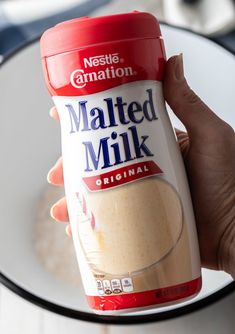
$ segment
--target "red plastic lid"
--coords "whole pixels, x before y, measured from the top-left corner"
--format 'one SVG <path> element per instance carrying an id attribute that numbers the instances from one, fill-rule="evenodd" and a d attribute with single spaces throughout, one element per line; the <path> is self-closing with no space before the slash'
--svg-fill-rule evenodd
<path id="1" fill-rule="evenodd" d="M 131 13 L 119 14 L 92 18 L 90 17 L 84 17 L 63 22 L 44 32 L 41 38 L 41 53 L 42 57 L 46 57 L 74 50 L 80 48 L 96 44 L 105 43 L 129 39 L 159 38 L 161 35 L 159 24 L 156 18 L 152 14 L 135 11 Z"/>

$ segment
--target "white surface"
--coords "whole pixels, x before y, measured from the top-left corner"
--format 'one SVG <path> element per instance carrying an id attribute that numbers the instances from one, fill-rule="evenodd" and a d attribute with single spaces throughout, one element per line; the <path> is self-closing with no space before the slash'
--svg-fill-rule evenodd
<path id="1" fill-rule="evenodd" d="M 48 0 L 34 1 L 23 0 L 19 1 L 7 1 L 1 4 L 5 15 L 7 15 L 8 23 L 19 24 L 30 22 L 34 20 L 41 19 L 47 16 L 62 12 L 74 6 L 78 5 L 87 1 L 88 0 L 67 0 L 66 2 L 62 0 Z M 57 2 L 55 7 L 55 1 Z"/>
<path id="2" fill-rule="evenodd" d="M 163 0 L 164 17 L 164 21 L 177 26 L 185 27 L 206 35 L 209 34 L 224 33 L 228 31 L 234 27 L 235 23 L 235 9 L 234 4 L 232 0 L 201 0 L 195 5 L 190 6 L 186 4 L 180 0 Z"/>
<path id="3" fill-rule="evenodd" d="M 1 172 L 1 186 L 0 195 L 3 200 L 0 203 L 1 216 L 0 227 L 5 232 L 0 234 L 0 267 L 3 272 L 23 286 L 50 300 L 55 300 L 64 305 L 69 305 L 73 307 L 86 307 L 80 297 L 83 292 L 72 289 L 55 280 L 40 267 L 33 252 L 32 232 L 35 209 L 39 195 L 45 183 L 45 175 L 59 154 L 59 131 L 57 126 L 50 121 L 47 112 L 51 103 L 50 99 L 44 88 L 39 57 L 38 45 L 32 45 L 13 58 L 0 69 L 0 93 L 1 109 L 0 120 Z M 231 111 L 235 103 L 235 96 L 232 88 L 235 84 L 235 58 L 223 49 L 201 38 L 182 31 L 176 31 L 167 27 L 162 27 L 169 55 L 184 51 L 185 71 L 191 85 L 206 102 L 226 121 L 234 125 L 235 119 Z M 53 327 L 57 328 L 57 333 L 61 333 L 62 328 L 67 332 L 67 327 L 62 325 L 64 318 L 56 316 L 30 305 L 4 289 L 1 289 L 0 320 L 0 332 L 4 334 L 13 333 L 38 333 L 52 333 Z M 151 330 L 161 328 L 161 333 L 168 333 L 171 327 L 177 334 L 177 327 L 183 334 L 183 319 L 190 317 L 185 333 L 189 333 L 190 324 L 198 324 L 197 318 L 198 312 L 189 316 L 154 325 L 131 327 L 123 333 L 132 333 L 147 329 Z M 204 282 L 203 293 L 207 294 L 204 287 L 209 286 L 210 291 L 214 291 L 231 281 L 230 275 L 208 271 L 204 275 Z M 226 310 L 225 318 L 230 316 L 229 309 L 222 301 L 210 308 L 217 310 L 215 324 L 219 318 L 222 311 Z M 206 315 L 200 320 L 205 329 L 212 320 L 210 312 L 206 316 L 208 308 L 199 312 Z M 66 321 L 77 330 L 81 324 L 83 334 L 90 325 L 79 322 Z M 40 327 L 43 321 L 50 323 L 47 317 L 56 319 L 48 332 Z M 214 329 L 213 333 L 222 333 L 218 325 Z M 173 121 L 176 126 L 181 127 L 180 123 L 173 117 Z M 234 317 L 229 317 L 230 324 L 234 326 Z M 234 298 L 230 296 L 229 300 L 235 306 Z M 110 331 L 117 332 L 117 326 Z M 230 333 L 225 327 L 224 333 Z M 15 330 L 13 323 L 18 324 Z M 32 329 L 37 325 L 37 329 Z"/>
<path id="4" fill-rule="evenodd" d="M 233 334 L 235 327 L 235 319 L 234 315 L 235 305 L 235 293 L 216 303 L 206 308 L 191 314 L 170 320 L 150 324 L 126 326 L 109 326 L 92 324 L 59 316 L 39 308 L 25 301 L 5 288 L 0 286 L 0 333 L 3 334 L 144 334 L 223 334 Z"/>

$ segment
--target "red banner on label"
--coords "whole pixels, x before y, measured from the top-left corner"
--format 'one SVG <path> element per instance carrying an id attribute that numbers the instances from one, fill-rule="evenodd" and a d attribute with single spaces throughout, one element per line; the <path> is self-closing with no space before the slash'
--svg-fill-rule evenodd
<path id="1" fill-rule="evenodd" d="M 83 180 L 90 191 L 96 191 L 108 189 L 114 187 L 140 179 L 159 174 L 163 173 L 157 164 L 153 161 L 147 161 L 145 162 L 136 163 L 128 166 L 124 167 L 102 174 L 89 177 L 84 177 Z"/>

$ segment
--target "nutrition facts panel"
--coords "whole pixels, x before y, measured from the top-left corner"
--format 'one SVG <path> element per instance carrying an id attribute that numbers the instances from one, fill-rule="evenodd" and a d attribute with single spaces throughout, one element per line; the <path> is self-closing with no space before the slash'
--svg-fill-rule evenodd
<path id="1" fill-rule="evenodd" d="M 105 294 L 111 294 L 112 293 L 111 282 L 108 280 L 103 280 L 103 285 Z"/>
<path id="2" fill-rule="evenodd" d="M 131 292 L 134 290 L 132 280 L 130 277 L 125 277 L 127 278 L 118 279 L 106 280 L 108 279 L 102 280 L 96 280 L 97 286 L 98 291 L 99 295 L 104 295 L 104 294 L 108 295 L 113 294 L 118 294 L 122 292 Z"/>
<path id="3" fill-rule="evenodd" d="M 121 281 L 124 293 L 125 292 L 131 292 L 133 291 L 133 287 L 132 280 L 131 278 L 123 278 Z"/>

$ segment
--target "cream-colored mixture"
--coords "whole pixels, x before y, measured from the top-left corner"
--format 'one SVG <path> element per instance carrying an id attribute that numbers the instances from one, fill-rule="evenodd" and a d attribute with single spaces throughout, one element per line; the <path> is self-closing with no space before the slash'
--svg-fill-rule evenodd
<path id="1" fill-rule="evenodd" d="M 72 239 L 67 236 L 65 232 L 65 224 L 61 223 L 56 223 L 50 216 L 50 208 L 56 201 L 64 196 L 64 189 L 61 187 L 56 187 L 47 185 L 39 201 L 36 219 L 34 241 L 37 254 L 42 265 L 51 274 L 58 279 L 68 284 L 75 286 L 81 285 L 81 280 Z"/>
<path id="2" fill-rule="evenodd" d="M 95 272 L 100 270 L 107 271 L 106 279 L 111 279 L 115 276 L 116 272 L 120 273 L 138 270 L 157 261 L 166 253 L 168 254 L 162 261 L 146 270 L 139 272 L 132 277 L 136 292 L 148 289 L 154 289 L 158 287 L 174 285 L 183 281 L 189 281 L 192 276 L 192 265 L 188 254 L 190 250 L 185 222 L 181 233 L 181 209 L 179 200 L 174 191 L 169 185 L 162 181 L 152 182 L 152 178 L 114 189 L 125 196 L 115 197 L 115 190 L 104 192 L 106 203 L 110 206 L 108 212 L 111 218 L 108 222 L 107 228 L 101 234 L 101 222 L 96 221 L 96 229 L 88 228 L 89 224 L 83 223 L 79 224 L 81 237 L 85 237 L 83 246 L 87 253 L 87 258 Z M 47 185 L 39 201 L 35 227 L 35 248 L 41 264 L 56 278 L 68 284 L 75 286 L 81 285 L 81 280 L 72 239 L 65 234 L 65 223 L 55 223 L 50 216 L 50 207 L 59 199 L 64 196 L 63 188 Z M 157 224 L 148 224 L 139 209 L 131 213 L 130 209 L 140 201 L 139 192 L 147 191 L 144 201 L 146 208 L 151 209 L 156 213 L 148 214 L 153 219 L 160 210 L 164 212 Z M 90 206 L 94 201 L 93 208 L 102 217 L 107 217 L 103 203 L 98 200 L 100 193 L 96 193 L 88 201 Z M 126 216 L 124 212 L 127 208 L 127 215 L 130 219 L 131 227 L 127 228 L 127 218 L 120 220 L 114 215 L 121 207 L 123 211 L 120 216 Z M 127 241 L 127 251 L 118 246 L 120 242 L 124 242 L 124 236 Z M 137 233 L 136 227 L 140 230 L 144 243 L 140 241 L 141 237 Z M 124 228 L 124 233 L 120 234 L 120 227 Z M 160 196 L 159 190 L 163 191 L 164 195 Z M 162 242 L 164 234 L 166 243 Z M 137 183 L 141 190 L 137 191 Z M 131 218 L 133 213 L 137 219 Z M 165 236 L 170 230 L 170 236 Z M 106 243 L 106 236 L 110 238 L 111 237 Z M 131 249 L 135 247 L 136 253 Z M 113 238 L 116 233 L 118 238 Z M 129 205 L 125 202 L 129 199 Z M 162 226 L 165 220 L 166 226 Z M 137 238 L 136 243 L 133 237 Z M 101 256 L 101 249 L 104 255 Z M 112 254 L 106 251 L 111 250 Z M 159 233 L 156 228 L 160 228 Z M 143 247 L 147 245 L 147 250 Z"/>
<path id="3" fill-rule="evenodd" d="M 182 230 L 183 221 L 181 203 L 178 195 L 171 185 L 159 178 L 153 177 L 132 183 L 110 190 L 97 193 L 90 193 L 85 195 L 89 210 L 94 214 L 95 220 L 95 229 L 88 223 L 79 224 L 79 233 L 81 242 L 88 261 L 95 271 L 100 271 L 109 274 L 118 275 L 140 271 L 156 263 L 162 259 L 173 249 L 180 237 Z"/>

